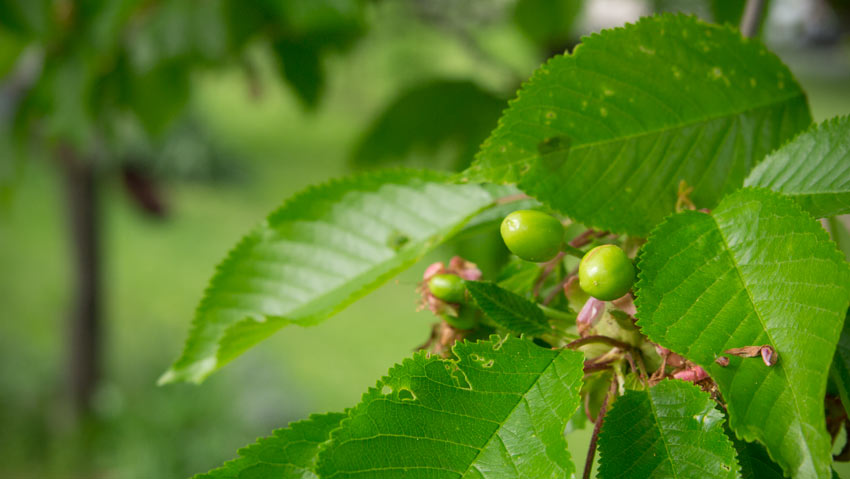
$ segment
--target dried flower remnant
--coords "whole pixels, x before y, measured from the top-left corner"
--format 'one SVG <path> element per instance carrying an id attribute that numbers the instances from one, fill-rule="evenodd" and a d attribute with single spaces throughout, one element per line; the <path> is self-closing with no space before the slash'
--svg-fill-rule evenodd
<path id="1" fill-rule="evenodd" d="M 699 366 L 693 365 L 694 366 L 675 372 L 673 375 L 674 378 L 695 383 L 703 380 L 708 378 L 708 374 L 703 368 Z"/>
<path id="2" fill-rule="evenodd" d="M 457 317 L 459 308 L 457 304 L 443 301 L 433 295 L 428 287 L 428 281 L 433 277 L 439 274 L 454 274 L 465 280 L 479 280 L 482 274 L 475 264 L 465 260 L 459 256 L 455 256 L 449 262 L 448 268 L 443 262 L 437 262 L 430 265 L 426 268 L 423 274 L 423 280 L 419 285 L 417 289 L 420 294 L 421 299 L 417 310 L 428 309 L 436 315 L 446 314 Z"/>

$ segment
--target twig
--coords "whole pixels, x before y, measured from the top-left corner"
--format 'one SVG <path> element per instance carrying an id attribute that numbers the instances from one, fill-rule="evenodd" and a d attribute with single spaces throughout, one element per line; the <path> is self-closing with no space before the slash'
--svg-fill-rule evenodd
<path id="1" fill-rule="evenodd" d="M 748 37 L 752 37 L 757 34 L 758 30 L 764 12 L 765 0 L 747 0 L 747 1 L 740 25 L 740 30 L 743 36 Z"/>
<path id="2" fill-rule="evenodd" d="M 605 417 L 610 399 L 616 390 L 616 380 L 612 380 L 609 390 L 605 397 L 601 406 L 594 426 L 583 473 L 583 479 L 590 479 L 594 461 L 598 437 L 600 431 Z"/>
<path id="3" fill-rule="evenodd" d="M 599 371 L 607 369 L 611 369 L 611 365 L 614 361 L 613 359 L 611 360 L 603 361 L 595 363 L 591 362 L 590 363 L 586 362 L 583 367 L 583 373 L 587 374 L 588 373 Z"/>

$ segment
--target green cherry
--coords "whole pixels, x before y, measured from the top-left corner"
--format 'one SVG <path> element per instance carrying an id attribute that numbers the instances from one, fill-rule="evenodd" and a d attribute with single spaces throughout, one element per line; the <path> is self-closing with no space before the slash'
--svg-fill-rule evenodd
<path id="1" fill-rule="evenodd" d="M 512 253 L 527 261 L 536 262 L 545 262 L 554 258 L 560 251 L 563 239 L 564 229 L 560 221 L 556 218 L 546 213 L 535 210 L 518 210 L 506 216 L 501 225 L 500 231 L 505 244 Z"/>
<path id="2" fill-rule="evenodd" d="M 459 303 L 463 301 L 465 297 L 465 287 L 461 278 L 454 274 L 437 274 L 430 278 L 428 282 L 428 287 L 433 296 L 443 301 L 451 303 Z"/>
<path id="3" fill-rule="evenodd" d="M 579 282 L 582 289 L 595 298 L 605 301 L 609 301 L 623 297 L 630 289 L 635 279 L 635 271 L 632 262 L 621 248 L 615 245 L 602 245 L 592 249 L 584 255 L 579 266 Z"/>

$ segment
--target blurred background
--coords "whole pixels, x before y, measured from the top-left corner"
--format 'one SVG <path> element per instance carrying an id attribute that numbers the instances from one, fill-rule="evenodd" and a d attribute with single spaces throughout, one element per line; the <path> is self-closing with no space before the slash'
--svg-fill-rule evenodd
<path id="1" fill-rule="evenodd" d="M 181 478 L 216 467 L 254 439 L 314 412 L 338 411 L 357 403 L 362 392 L 428 337 L 433 315 L 415 312 L 417 279 L 426 264 L 461 252 L 492 276 L 505 256 L 501 244 L 481 238 L 464 238 L 443 247 L 394 281 L 317 327 L 284 329 L 200 385 L 155 386 L 157 378 L 179 354 L 197 303 L 216 265 L 240 237 L 297 190 L 329 178 L 378 167 L 407 165 L 457 170 L 468 164 L 520 83 L 549 56 L 573 49 L 582 35 L 660 11 L 692 12 L 710 21 L 738 24 L 744 2 L 736 0 L 252 0 L 0 0 L 0 478 Z M 769 3 L 760 36 L 790 67 L 807 92 L 816 121 L 850 112 L 850 4 L 842 0 L 775 0 Z M 575 458 L 583 459 L 586 435 L 579 433 L 570 443 Z"/>

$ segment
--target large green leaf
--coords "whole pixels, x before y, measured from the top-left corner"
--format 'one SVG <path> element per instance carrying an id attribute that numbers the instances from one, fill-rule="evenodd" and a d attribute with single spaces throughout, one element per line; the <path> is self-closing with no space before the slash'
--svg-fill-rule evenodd
<path id="1" fill-rule="evenodd" d="M 850 414 L 850 311 L 848 311 L 833 360 L 830 372 L 831 377 L 838 389 L 840 398 L 845 410 Z"/>
<path id="2" fill-rule="evenodd" d="M 477 281 L 465 281 L 466 287 L 475 302 L 489 318 L 500 327 L 517 334 L 525 334 L 529 336 L 538 336 L 550 330 L 549 323 L 542 310 L 534 303 L 517 294 L 502 288 L 493 283 Z"/>
<path id="3" fill-rule="evenodd" d="M 837 117 L 812 127 L 778 150 L 771 154 L 753 170 L 744 183 L 748 186 L 769 188 L 794 198 L 815 217 L 823 217 L 850 213 L 850 116 Z"/>
<path id="4" fill-rule="evenodd" d="M 744 189 L 725 198 L 711 215 L 691 210 L 671 217 L 655 230 L 640 255 L 637 291 L 638 324 L 649 338 L 703 366 L 717 383 L 728 406 L 731 427 L 743 440 L 760 440 L 787 474 L 802 478 L 828 477 L 832 450 L 825 424 L 823 403 L 828 371 L 850 299 L 850 269 L 821 226 L 790 199 L 768 190 Z M 732 357 L 727 368 L 714 363 L 715 358 L 729 348 L 770 344 L 778 354 L 778 363 L 768 368 L 761 359 Z"/>
<path id="5" fill-rule="evenodd" d="M 496 124 L 498 118 L 506 103 L 504 99 L 484 90 L 473 82 L 454 80 L 435 80 L 412 88 L 403 92 L 377 117 L 356 146 L 352 156 L 353 162 L 359 166 L 371 166 L 404 161 L 410 165 L 411 160 L 426 159 L 431 168 L 435 159 L 449 161 L 439 165 L 457 170 L 468 165 L 481 143 Z M 447 155 L 438 155 L 447 150 Z"/>
<path id="6" fill-rule="evenodd" d="M 341 413 L 330 413 L 322 415 L 313 415 L 307 420 L 291 423 L 288 428 L 276 430 L 272 436 L 260 439 L 255 443 L 239 451 L 240 457 L 226 463 L 221 467 L 195 477 L 195 479 L 316 479 L 315 464 L 320 445 L 327 441 L 332 430 L 337 428 L 346 415 Z"/>
<path id="7" fill-rule="evenodd" d="M 397 170 L 358 176 L 311 188 L 289 200 L 236 246 L 219 266 L 198 308 L 183 354 L 160 381 L 164 383 L 181 380 L 200 381 L 222 365 L 287 324 L 313 325 L 333 314 L 413 263 L 442 241 L 456 233 L 470 217 L 493 203 L 491 195 L 480 186 L 446 184 L 444 174 L 406 170 Z"/>
<path id="8" fill-rule="evenodd" d="M 778 465 L 772 461 L 764 447 L 761 444 L 753 442 L 745 442 L 733 437 L 733 442 L 737 451 L 737 457 L 741 467 L 741 479 L 783 479 L 786 477 Z M 833 469 L 830 476 L 833 479 L 841 479 L 837 472 Z"/>
<path id="9" fill-rule="evenodd" d="M 467 478 L 518 478 L 541 479 L 570 477 L 574 469 L 563 433 L 567 422 L 579 405 L 583 358 L 581 353 L 568 350 L 557 351 L 537 346 L 529 340 L 493 336 L 490 341 L 456 344 L 453 350 L 458 360 L 443 360 L 421 352 L 390 370 L 389 374 L 363 396 L 362 402 L 352 410 L 320 453 L 317 471 L 322 478 L 416 479 Z"/>
<path id="10" fill-rule="evenodd" d="M 463 176 L 473 181 L 518 182 L 521 189 L 584 224 L 644 236 L 674 208 L 681 179 L 694 188 L 690 197 L 698 207 L 713 207 L 722 196 L 740 187 L 751 168 L 769 152 L 811 123 L 806 97 L 786 67 L 757 41 L 745 39 L 732 28 L 706 24 L 692 17 L 665 15 L 586 37 L 573 54 L 555 57 L 537 71 L 523 87 L 500 120 L 499 126 L 483 145 L 474 165 Z"/>
<path id="11" fill-rule="evenodd" d="M 692 384 L 677 380 L 667 380 L 643 391 L 631 390 L 617 400 L 605 418 L 599 439 L 600 461 L 599 474 L 601 478 L 676 478 L 733 479 L 737 477 L 739 468 L 734 447 L 724 431 L 725 418 L 709 395 Z"/>

